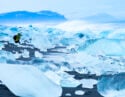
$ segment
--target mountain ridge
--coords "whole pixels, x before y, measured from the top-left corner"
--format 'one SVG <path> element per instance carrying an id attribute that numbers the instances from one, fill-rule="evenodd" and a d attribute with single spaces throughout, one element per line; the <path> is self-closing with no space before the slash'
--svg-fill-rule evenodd
<path id="1" fill-rule="evenodd" d="M 120 19 L 113 16 L 109 14 L 105 13 L 101 13 L 93 15 L 87 17 L 81 18 L 81 20 L 90 21 L 88 22 L 93 22 L 106 23 L 118 23 L 125 22 L 125 19 Z"/>
<path id="2" fill-rule="evenodd" d="M 36 12 L 24 11 L 16 11 L 5 13 L 1 13 L 0 16 L 0 22 L 4 23 L 9 22 L 35 22 L 50 21 L 66 21 L 67 20 L 64 15 L 59 14 L 59 13 L 47 10 L 43 10 L 43 11 Z"/>

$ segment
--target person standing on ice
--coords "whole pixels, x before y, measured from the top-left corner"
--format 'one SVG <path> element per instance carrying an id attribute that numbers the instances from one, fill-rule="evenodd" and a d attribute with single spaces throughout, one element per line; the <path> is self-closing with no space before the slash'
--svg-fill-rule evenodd
<path id="1" fill-rule="evenodd" d="M 14 34 L 13 38 L 15 42 L 16 43 L 20 43 L 21 35 L 22 37 L 21 33 L 19 33 L 15 35 Z"/>

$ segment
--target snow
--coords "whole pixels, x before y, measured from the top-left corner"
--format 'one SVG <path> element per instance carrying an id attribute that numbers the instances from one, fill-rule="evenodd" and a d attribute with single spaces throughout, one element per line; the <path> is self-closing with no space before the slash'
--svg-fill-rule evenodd
<path id="1" fill-rule="evenodd" d="M 45 76 L 42 72 L 35 67 L 34 66 L 24 65 L 18 65 L 4 64 L 0 64 L 0 78 L 3 83 L 16 95 L 23 97 L 42 97 L 40 96 L 49 97 L 58 97 L 60 96 L 62 91 L 61 87 L 57 85 L 51 81 L 47 78 Z M 49 94 L 48 92 L 49 90 Z"/>

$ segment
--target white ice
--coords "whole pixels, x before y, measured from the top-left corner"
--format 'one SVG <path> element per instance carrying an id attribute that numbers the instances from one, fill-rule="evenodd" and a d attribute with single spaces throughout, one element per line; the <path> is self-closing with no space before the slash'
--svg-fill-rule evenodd
<path id="1" fill-rule="evenodd" d="M 25 97 L 59 97 L 61 95 L 62 91 L 61 87 L 57 85 L 53 82 L 48 79 L 42 72 L 35 67 L 34 66 L 24 65 L 16 65 L 4 64 L 0 64 L 0 79 L 14 94 L 18 96 Z"/>
<path id="2" fill-rule="evenodd" d="M 79 96 L 84 95 L 85 92 L 82 90 L 76 90 L 75 93 L 77 95 L 81 95 Z"/>
<path id="3" fill-rule="evenodd" d="M 79 81 L 82 83 L 82 87 L 85 88 L 93 88 L 93 85 L 97 84 L 99 82 L 97 80 L 91 79 L 83 79 Z"/>
<path id="4" fill-rule="evenodd" d="M 39 49 L 42 51 L 47 51 L 47 49 L 52 48 L 56 46 L 60 46 L 67 47 L 64 49 L 53 49 L 53 51 L 61 51 L 65 53 L 66 54 L 61 54 L 59 53 L 47 55 L 42 55 L 38 52 L 35 52 L 35 57 L 47 61 L 48 63 L 39 63 L 42 64 L 38 66 L 39 69 L 45 73 L 45 74 L 48 78 L 45 77 L 39 70 L 34 67 L 30 66 L 14 65 L 6 65 L 8 64 L 2 65 L 1 63 L 0 74 L 0 79 L 16 94 L 20 96 L 20 95 L 25 97 L 29 96 L 30 97 L 41 97 L 41 93 L 46 97 L 58 97 L 61 93 L 61 88 L 55 84 L 68 87 L 73 87 L 77 86 L 82 83 L 84 88 L 85 87 L 92 88 L 93 84 L 97 84 L 96 80 L 86 80 L 78 81 L 73 78 L 73 76 L 71 76 L 64 74 L 63 75 L 64 71 L 73 70 L 75 70 L 81 73 L 88 73 L 99 75 L 106 74 L 107 72 L 111 72 L 115 73 L 124 72 L 125 70 L 125 64 L 124 60 L 125 52 L 125 30 L 123 25 L 101 24 L 90 24 L 85 22 L 79 21 L 70 21 L 54 26 L 45 27 L 37 26 L 25 26 L 21 27 L 13 26 L 15 27 L 7 26 L 0 26 L 0 35 L 1 40 L 9 41 L 10 43 L 14 43 L 12 37 L 18 32 L 22 33 L 21 42 L 22 44 L 27 39 L 28 43 L 34 45 L 34 47 Z M 0 44 L 0 54 L 1 54 L 0 58 L 0 62 L 5 64 L 7 60 L 16 60 L 13 58 L 17 58 L 21 55 L 17 53 L 14 54 L 3 51 L 2 52 L 3 45 Z M 116 97 L 120 96 L 119 97 L 125 97 L 121 95 L 125 92 L 121 90 L 121 94 L 118 93 L 118 92 L 113 90 L 113 92 L 109 90 L 109 93 L 103 95 L 110 95 L 114 92 L 115 95 L 110 97 Z M 65 62 L 69 63 L 68 64 L 67 66 L 61 64 Z M 17 31 L 13 31 L 12 28 L 17 28 Z M 25 54 L 24 54 L 27 58 L 28 57 L 29 53 Z M 119 58 L 117 58 L 113 59 L 114 56 Z M 81 34 L 83 37 L 78 36 Z M 54 63 L 58 64 L 58 66 L 54 64 Z M 45 67 L 45 70 L 41 69 Z M 47 71 L 46 74 L 44 71 Z M 17 46 L 21 46 L 23 45 L 19 45 Z M 53 63 L 49 63 L 50 62 L 54 62 Z M 50 68 L 52 69 L 48 69 L 48 67 Z M 30 79 L 32 79 L 33 83 Z M 50 92 L 49 94 L 46 92 Z M 99 57 L 102 56 L 102 58 Z M 59 90 L 59 92 L 56 91 Z M 32 65 L 34 64 L 29 64 Z M 59 72 L 54 72 L 57 71 Z M 53 81 L 55 82 L 50 82 Z M 90 82 L 91 84 L 88 83 Z M 42 88 L 45 87 L 44 89 Z M 109 97 L 111 96 L 106 96 Z"/>

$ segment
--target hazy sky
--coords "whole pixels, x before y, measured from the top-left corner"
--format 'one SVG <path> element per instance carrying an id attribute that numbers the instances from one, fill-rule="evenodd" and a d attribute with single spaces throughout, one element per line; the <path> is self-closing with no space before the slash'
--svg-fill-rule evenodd
<path id="1" fill-rule="evenodd" d="M 125 17 L 125 0 L 1 0 L 0 3 L 0 13 L 12 11 L 21 10 L 35 11 L 46 10 L 50 10 L 58 12 L 65 15 L 66 17 L 71 18 L 79 18 L 88 16 L 100 13 L 107 13 L 117 17 Z"/>

